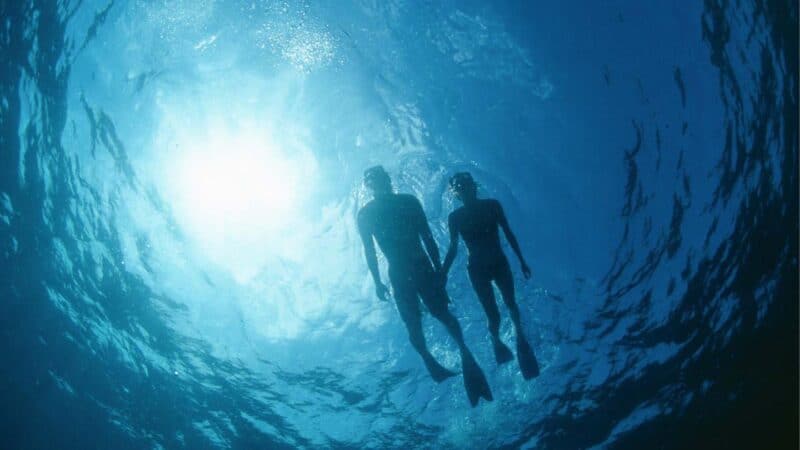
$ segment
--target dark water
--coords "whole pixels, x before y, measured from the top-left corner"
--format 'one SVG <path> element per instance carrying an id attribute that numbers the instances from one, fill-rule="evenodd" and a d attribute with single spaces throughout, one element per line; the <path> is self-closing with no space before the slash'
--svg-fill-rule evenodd
<path id="1" fill-rule="evenodd" d="M 189 0 L 33 2 L 0 0 L 0 279 L 2 448 L 632 448 L 797 448 L 798 418 L 798 64 L 797 3 L 788 1 L 434 2 L 393 1 L 297 2 Z M 441 248 L 447 244 L 446 216 L 457 204 L 444 185 L 452 172 L 469 169 L 481 184 L 481 193 L 502 201 L 535 275 L 526 283 L 514 267 L 525 329 L 543 369 L 539 378 L 525 382 L 514 364 L 495 366 L 483 313 L 465 277 L 463 251 L 448 282 L 455 312 L 494 392 L 495 401 L 470 409 L 459 378 L 437 385 L 429 379 L 391 305 L 375 300 L 354 227 L 354 212 L 368 199 L 359 181 L 363 168 L 380 163 L 389 169 L 399 190 L 420 197 Z M 457 350 L 438 324 L 426 318 L 425 330 L 434 354 L 450 368 L 458 367 Z M 504 314 L 501 337 L 512 343 L 513 330 Z"/>

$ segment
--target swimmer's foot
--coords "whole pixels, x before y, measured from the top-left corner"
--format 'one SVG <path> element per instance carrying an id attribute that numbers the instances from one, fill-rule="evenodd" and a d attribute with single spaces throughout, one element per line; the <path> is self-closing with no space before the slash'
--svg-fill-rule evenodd
<path id="1" fill-rule="evenodd" d="M 433 380 L 439 383 L 447 379 L 456 375 L 456 373 L 449 370 L 445 368 L 432 358 L 426 361 L 426 366 Z"/>
<path id="2" fill-rule="evenodd" d="M 483 398 L 487 401 L 492 401 L 493 397 L 487 381 L 480 367 L 470 354 L 462 354 L 462 367 L 465 387 L 471 406 L 474 407 L 478 404 L 480 398 Z"/>
<path id="3" fill-rule="evenodd" d="M 523 377 L 528 380 L 539 375 L 539 367 L 535 356 L 528 342 L 523 338 L 517 338 L 517 357 Z"/>
<path id="4" fill-rule="evenodd" d="M 509 348 L 497 337 L 492 337 L 493 346 L 497 364 L 501 365 L 510 361 L 513 360 L 513 354 Z"/>

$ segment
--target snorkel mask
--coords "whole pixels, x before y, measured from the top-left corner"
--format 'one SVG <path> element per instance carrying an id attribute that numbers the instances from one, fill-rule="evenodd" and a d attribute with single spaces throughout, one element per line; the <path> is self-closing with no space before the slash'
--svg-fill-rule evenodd
<path id="1" fill-rule="evenodd" d="M 474 180 L 469 172 L 459 172 L 450 177 L 449 184 L 450 188 L 454 193 L 459 194 L 470 190 L 475 191 L 477 188 L 477 184 Z"/>

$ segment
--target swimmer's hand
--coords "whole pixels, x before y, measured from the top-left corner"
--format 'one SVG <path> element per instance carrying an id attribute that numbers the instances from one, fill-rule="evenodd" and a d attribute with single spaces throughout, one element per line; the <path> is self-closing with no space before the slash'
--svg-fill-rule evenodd
<path id="1" fill-rule="evenodd" d="M 376 294 L 380 300 L 384 301 L 388 301 L 389 299 L 389 291 L 387 287 L 387 286 L 380 282 L 379 282 L 377 283 L 376 284 Z"/>
<path id="2" fill-rule="evenodd" d="M 525 279 L 530 279 L 532 274 L 531 270 L 524 260 L 521 264 L 521 268 Z"/>

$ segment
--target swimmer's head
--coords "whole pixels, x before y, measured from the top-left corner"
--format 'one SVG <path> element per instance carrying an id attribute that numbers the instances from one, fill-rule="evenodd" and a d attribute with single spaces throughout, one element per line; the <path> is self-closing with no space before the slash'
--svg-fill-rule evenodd
<path id="1" fill-rule="evenodd" d="M 477 184 L 474 180 L 469 172 L 460 172 L 455 174 L 450 178 L 449 183 L 451 190 L 462 200 L 475 198 L 477 194 Z"/>
<path id="2" fill-rule="evenodd" d="M 382 166 L 378 165 L 370 168 L 365 171 L 363 181 L 365 186 L 375 194 L 379 194 L 390 193 L 392 190 L 391 180 L 388 174 Z"/>

